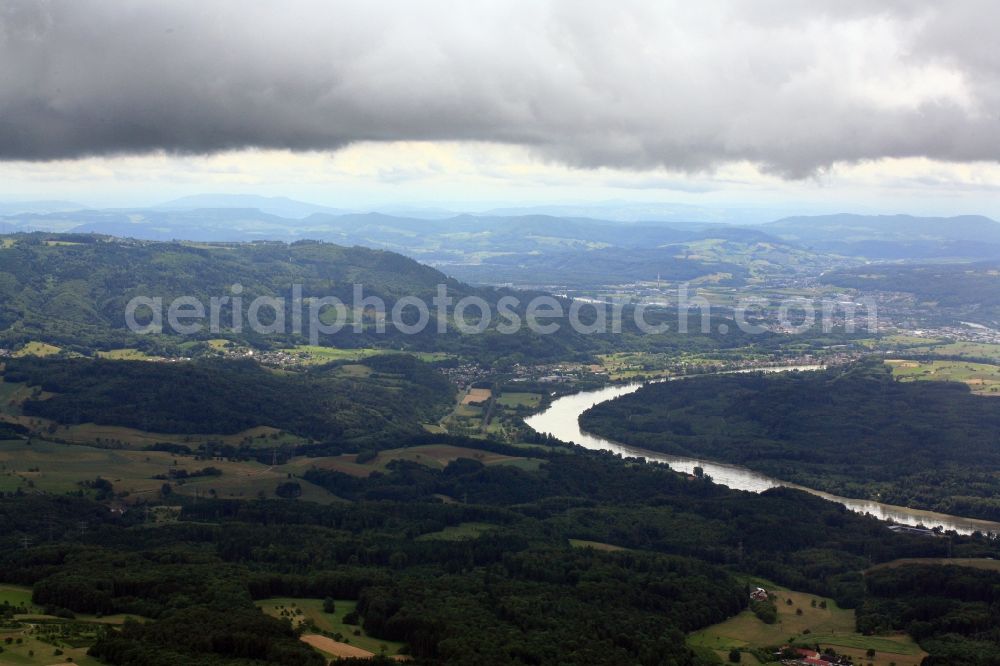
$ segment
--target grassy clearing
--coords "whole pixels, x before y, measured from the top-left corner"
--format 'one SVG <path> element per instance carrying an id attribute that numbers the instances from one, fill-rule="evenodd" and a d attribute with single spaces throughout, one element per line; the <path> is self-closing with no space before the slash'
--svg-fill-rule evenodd
<path id="1" fill-rule="evenodd" d="M 179 434 L 159 433 L 118 426 L 100 425 L 90 423 L 68 426 L 58 426 L 52 434 L 57 439 L 74 443 L 117 443 L 129 448 L 141 448 L 158 443 L 170 443 L 187 445 L 193 450 L 202 444 L 210 442 L 234 445 L 247 444 L 254 448 L 268 448 L 285 444 L 296 444 L 305 443 L 307 439 L 267 426 L 260 426 L 230 435 L 208 434 Z"/>
<path id="2" fill-rule="evenodd" d="M 886 344 L 901 346 L 921 346 L 931 344 L 937 344 L 941 340 L 924 337 L 902 334 L 896 334 L 881 338 L 881 341 Z"/>
<path id="3" fill-rule="evenodd" d="M 543 461 L 541 459 L 527 458 L 515 458 L 499 461 L 489 464 L 500 464 L 509 466 L 529 472 L 536 472 L 540 470 Z"/>
<path id="4" fill-rule="evenodd" d="M 432 444 L 412 447 L 380 451 L 374 459 L 365 463 L 356 463 L 357 454 L 345 454 L 338 456 L 314 458 L 300 458 L 292 460 L 281 468 L 299 474 L 312 467 L 337 470 L 354 476 L 365 477 L 376 471 L 384 472 L 392 460 L 403 460 L 420 464 L 433 469 L 444 469 L 448 463 L 459 458 L 467 458 L 477 460 L 486 465 L 513 464 L 525 469 L 538 468 L 540 460 L 516 457 L 469 448 L 442 444 Z"/>
<path id="5" fill-rule="evenodd" d="M 770 592 L 778 611 L 778 621 L 771 625 L 765 624 L 748 610 L 724 622 L 691 634 L 688 641 L 694 647 L 711 649 L 724 656 L 730 649 L 764 648 L 793 643 L 811 646 L 832 647 L 839 653 L 852 655 L 857 662 L 885 666 L 894 663 L 898 666 L 918 666 L 926 655 L 912 639 L 905 635 L 879 636 L 866 636 L 855 632 L 854 611 L 839 608 L 833 600 L 805 593 L 787 590 L 771 584 L 752 581 L 754 585 L 761 584 Z M 868 649 L 874 649 L 877 656 L 870 660 L 864 655 Z"/>
<path id="6" fill-rule="evenodd" d="M 496 526 L 488 523 L 474 522 L 467 522 L 456 525 L 447 527 L 439 531 L 423 534 L 416 539 L 421 540 L 461 541 L 474 539 L 487 532 L 497 528 Z"/>
<path id="7" fill-rule="evenodd" d="M 454 416 L 467 419 L 474 419 L 482 417 L 483 413 L 482 407 L 465 403 L 454 410 Z"/>
<path id="8" fill-rule="evenodd" d="M 873 566 L 867 571 L 874 571 L 880 569 L 897 567 L 911 565 L 939 565 L 943 566 L 947 565 L 960 566 L 991 571 L 1000 571 L 1000 560 L 985 558 L 902 558 Z"/>
<path id="9" fill-rule="evenodd" d="M 355 378 L 366 378 L 372 375 L 372 370 L 367 366 L 360 364 L 348 364 L 338 368 L 338 374 Z"/>
<path id="10" fill-rule="evenodd" d="M 14 639 L 22 638 L 21 645 L 14 642 L 10 645 L 3 644 L 4 651 L 0 656 L 0 664 L 6 664 L 22 666 L 52 666 L 56 664 L 63 666 L 101 666 L 102 662 L 87 656 L 87 647 L 70 647 L 66 645 L 61 645 L 57 648 L 63 652 L 59 655 L 55 654 L 56 646 L 22 630 L 10 630 L 0 629 L 0 641 L 9 636 Z"/>
<path id="11" fill-rule="evenodd" d="M 887 360 L 886 362 L 893 371 L 893 375 L 903 381 L 949 381 L 965 383 L 975 394 L 1000 396 L 1000 366 L 962 361 L 933 361 Z"/>
<path id="12" fill-rule="evenodd" d="M 327 457 L 293 459 L 286 464 L 273 467 L 253 461 L 197 460 L 192 456 L 175 455 L 168 452 L 97 448 L 89 446 L 57 443 L 34 439 L 30 445 L 24 440 L 0 441 L 0 492 L 41 491 L 60 494 L 79 490 L 81 481 L 91 481 L 99 476 L 111 481 L 116 492 L 128 493 L 127 499 L 159 498 L 164 484 L 169 483 L 173 494 L 230 499 L 249 499 L 262 496 L 274 499 L 276 487 L 290 476 L 298 477 L 310 468 L 332 469 L 363 478 L 376 471 L 384 472 L 391 460 L 405 460 L 440 470 L 458 458 L 475 459 L 486 465 L 512 465 L 527 471 L 537 471 L 542 461 L 534 458 L 511 456 L 449 445 L 428 445 L 383 451 L 367 463 L 357 463 L 355 454 Z M 302 488 L 302 499 L 326 504 L 340 500 L 325 490 L 300 478 L 295 478 Z M 208 466 L 217 467 L 223 475 L 187 478 L 183 482 L 152 478 L 159 475 L 169 475 L 170 470 L 183 469 L 190 473 Z"/>
<path id="13" fill-rule="evenodd" d="M 455 358 L 455 355 L 443 352 L 407 352 L 414 356 L 419 360 L 429 363 Z"/>
<path id="14" fill-rule="evenodd" d="M 380 350 L 372 348 L 356 349 L 343 349 L 328 347 L 308 345 L 300 345 L 287 350 L 291 354 L 299 358 L 305 364 L 321 364 L 345 360 L 356 361 L 379 354 Z"/>
<path id="15" fill-rule="evenodd" d="M 213 491 L 216 497 L 231 499 L 251 499 L 263 493 L 265 497 L 274 498 L 274 491 L 278 484 L 287 479 L 288 466 L 269 467 L 256 462 L 234 462 L 222 460 L 200 461 L 188 456 L 177 456 L 164 452 L 102 449 L 78 445 L 70 445 L 34 440 L 30 446 L 24 441 L 0 442 L 0 491 L 10 492 L 30 489 L 62 494 L 80 489 L 79 482 L 94 479 L 99 476 L 112 482 L 116 492 L 127 492 L 129 498 L 158 497 L 165 481 L 152 476 L 168 474 L 171 469 L 185 469 L 190 472 L 210 465 L 223 471 L 222 475 L 187 479 L 184 483 L 170 482 L 172 493 L 189 496 L 211 496 Z M 303 491 L 302 499 L 325 503 L 336 501 L 326 490 L 299 479 Z"/>
<path id="16" fill-rule="evenodd" d="M 26 344 L 26 345 L 12 354 L 15 357 L 36 356 L 43 357 L 57 355 L 63 350 L 56 346 L 40 342 L 33 341 Z"/>
<path id="17" fill-rule="evenodd" d="M 123 348 L 104 351 L 97 351 L 96 356 L 100 358 L 112 360 L 144 360 L 151 361 L 162 360 L 163 357 L 149 355 L 135 348 Z"/>
<path id="18" fill-rule="evenodd" d="M 311 345 L 299 345 L 283 350 L 299 359 L 301 363 L 318 365 L 338 361 L 360 361 L 371 356 L 398 353 L 409 353 L 424 362 L 433 362 L 450 358 L 454 355 L 440 352 L 401 352 L 394 350 L 371 348 L 346 349 Z"/>
<path id="19" fill-rule="evenodd" d="M 462 399 L 462 405 L 470 405 L 474 403 L 481 403 L 487 401 L 492 397 L 492 393 L 490 389 L 480 388 L 470 388 Z"/>
<path id="20" fill-rule="evenodd" d="M 513 392 L 511 393 L 503 393 L 497 400 L 500 405 L 506 408 L 516 409 L 521 408 L 533 409 L 537 408 L 541 400 L 541 396 L 535 393 L 519 392 Z"/>
<path id="21" fill-rule="evenodd" d="M 333 635 L 336 640 L 337 633 L 343 637 L 340 641 L 376 654 L 395 655 L 404 645 L 398 642 L 383 640 L 366 635 L 361 626 L 344 624 L 344 617 L 355 610 L 356 602 L 349 600 L 335 600 L 335 612 L 331 614 L 323 613 L 323 601 L 316 599 L 292 598 L 270 598 L 255 602 L 265 613 L 274 617 L 290 619 L 295 626 L 310 623 L 320 631 Z"/>
<path id="22" fill-rule="evenodd" d="M 576 548 L 590 548 L 598 551 L 609 552 L 616 552 L 629 550 L 629 549 L 611 544 L 601 542 L 577 539 L 569 539 L 570 546 Z"/>
<path id="23" fill-rule="evenodd" d="M 14 606 L 22 606 L 29 612 L 34 612 L 37 610 L 32 603 L 32 589 L 29 587 L 10 585 L 0 585 L 0 603 L 7 603 Z"/>

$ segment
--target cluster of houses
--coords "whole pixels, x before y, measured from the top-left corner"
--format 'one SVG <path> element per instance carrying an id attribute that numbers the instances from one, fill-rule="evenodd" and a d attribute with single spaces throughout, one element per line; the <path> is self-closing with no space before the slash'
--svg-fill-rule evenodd
<path id="1" fill-rule="evenodd" d="M 816 650 L 805 648 L 793 648 L 786 646 L 778 653 L 784 655 L 794 652 L 797 656 L 791 659 L 785 658 L 780 662 L 786 666 L 854 666 L 853 661 L 848 657 L 826 653 L 822 654 Z"/>
<path id="2" fill-rule="evenodd" d="M 490 371 L 475 363 L 463 363 L 453 367 L 447 367 L 439 368 L 439 372 L 445 376 L 461 389 L 471 386 L 475 383 L 484 380 L 490 376 Z"/>

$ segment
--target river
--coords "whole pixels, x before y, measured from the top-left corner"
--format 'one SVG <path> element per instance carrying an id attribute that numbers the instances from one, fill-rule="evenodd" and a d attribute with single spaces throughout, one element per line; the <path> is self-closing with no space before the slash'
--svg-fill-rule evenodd
<path id="1" fill-rule="evenodd" d="M 528 426 L 541 433 L 548 433 L 563 441 L 574 443 L 592 450 L 607 450 L 627 456 L 643 457 L 650 461 L 666 463 L 676 471 L 692 473 L 695 467 L 701 467 L 715 482 L 733 489 L 757 492 L 780 486 L 798 489 L 844 505 L 850 510 L 892 521 L 898 524 L 941 528 L 967 534 L 977 531 L 1000 534 L 1000 523 L 898 506 L 867 500 L 846 498 L 773 478 L 741 466 L 721 463 L 699 458 L 692 458 L 660 453 L 615 442 L 582 431 L 579 424 L 579 416 L 592 406 L 638 390 L 644 384 L 635 383 L 624 385 L 613 385 L 601 389 L 573 394 L 556 399 L 543 411 L 525 419 Z M 782 366 L 755 370 L 766 372 L 819 369 L 819 366 Z"/>

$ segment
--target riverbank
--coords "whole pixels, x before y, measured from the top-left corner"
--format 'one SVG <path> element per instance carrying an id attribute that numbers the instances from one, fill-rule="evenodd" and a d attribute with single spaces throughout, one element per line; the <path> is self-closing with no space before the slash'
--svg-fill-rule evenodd
<path id="1" fill-rule="evenodd" d="M 904 525 L 921 526 L 966 534 L 977 532 L 1000 534 L 1000 523 L 887 504 L 870 500 L 843 497 L 774 478 L 737 465 L 731 465 L 710 460 L 664 454 L 626 445 L 584 432 L 579 426 L 579 416 L 593 406 L 636 391 L 646 384 L 634 383 L 625 385 L 613 385 L 601 389 L 573 394 L 555 399 L 542 411 L 526 419 L 526 424 L 538 432 L 550 434 L 561 440 L 595 450 L 608 450 L 625 456 L 642 457 L 651 462 L 665 463 L 678 472 L 693 473 L 696 467 L 700 468 L 717 483 L 735 489 L 759 493 L 778 486 L 798 489 L 841 504 L 858 513 L 870 514 L 882 520 Z M 784 366 L 759 369 L 765 372 L 784 372 L 818 369 L 822 366 Z M 750 372 L 755 370 L 751 369 L 734 372 Z"/>

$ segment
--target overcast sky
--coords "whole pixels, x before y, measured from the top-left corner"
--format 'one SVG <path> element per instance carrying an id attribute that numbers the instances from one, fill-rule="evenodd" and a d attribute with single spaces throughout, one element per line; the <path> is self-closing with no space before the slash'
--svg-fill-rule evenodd
<path id="1" fill-rule="evenodd" d="M 203 191 L 280 193 L 345 205 L 397 201 L 662 200 L 712 204 L 798 202 L 847 210 L 906 208 L 911 212 L 982 212 L 1000 217 L 1000 55 L 995 36 L 1000 6 L 995 0 L 904 2 L 662 2 L 484 2 L 374 2 L 112 1 L 17 2 L 0 3 L 0 198 L 62 197 L 129 204 Z"/>

